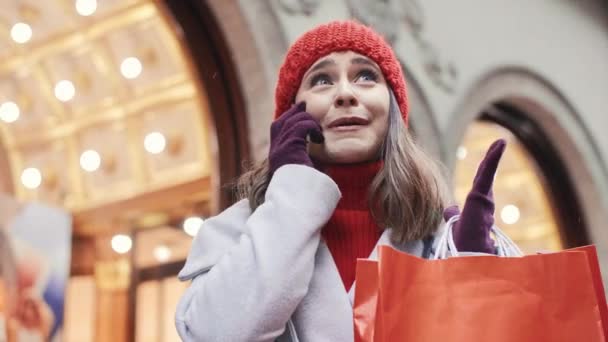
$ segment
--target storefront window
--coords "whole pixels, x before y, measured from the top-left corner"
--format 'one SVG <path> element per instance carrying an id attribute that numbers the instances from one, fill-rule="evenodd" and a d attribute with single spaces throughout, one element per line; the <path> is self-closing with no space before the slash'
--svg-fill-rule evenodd
<path id="1" fill-rule="evenodd" d="M 176 276 L 188 254 L 195 234 L 202 223 L 202 218 L 195 216 L 184 219 L 183 227 L 162 226 L 140 230 L 134 234 L 134 265 L 135 313 L 135 342 L 167 342 L 180 341 L 174 326 L 174 313 L 179 299 L 187 287 L 189 283 L 179 281 Z"/>
<path id="2" fill-rule="evenodd" d="M 65 321 L 63 337 L 65 342 L 94 341 L 96 301 L 96 286 L 94 276 L 75 276 L 70 278 L 66 296 L 66 300 Z"/>
<path id="3" fill-rule="evenodd" d="M 186 234 L 182 229 L 178 229 L 170 226 L 162 226 L 164 227 L 153 228 L 137 232 L 136 237 L 136 241 L 135 264 L 138 269 L 142 269 L 160 266 L 185 260 L 188 254 L 192 241 L 192 237 Z"/>
<path id="4" fill-rule="evenodd" d="M 539 166 L 519 140 L 507 129 L 495 123 L 486 121 L 479 121 L 472 124 L 467 131 L 461 145 L 457 150 L 457 160 L 454 177 L 454 188 L 456 201 L 461 208 L 470 189 L 479 163 L 483 158 L 488 148 L 496 139 L 503 138 L 507 141 L 507 147 L 498 168 L 494 184 L 494 195 L 496 206 L 496 224 L 502 229 L 527 253 L 534 253 L 539 251 L 558 250 L 564 246 L 560 236 L 560 224 L 554 210 L 546 182 Z"/>
<path id="5" fill-rule="evenodd" d="M 151 280 L 139 284 L 137 288 L 136 325 L 136 342 L 180 342 L 179 337 L 174 326 L 174 315 L 178 300 L 189 284 L 181 282 L 174 276 L 156 280 Z"/>

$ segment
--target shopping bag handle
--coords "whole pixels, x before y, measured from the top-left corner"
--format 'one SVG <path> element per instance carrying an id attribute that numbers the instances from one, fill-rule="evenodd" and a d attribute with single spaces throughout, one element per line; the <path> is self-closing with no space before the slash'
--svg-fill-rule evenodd
<path id="1" fill-rule="evenodd" d="M 453 236 L 453 226 L 459 219 L 461 215 L 453 215 L 447 222 L 437 238 L 438 240 L 435 252 L 431 259 L 444 259 L 450 257 L 464 256 L 457 250 Z M 497 226 L 493 225 L 490 230 L 494 235 L 495 241 L 497 248 L 497 255 L 501 257 L 520 257 L 524 255 L 520 248 Z M 467 253 L 467 255 L 475 255 L 473 254 L 483 255 L 480 253 Z"/>

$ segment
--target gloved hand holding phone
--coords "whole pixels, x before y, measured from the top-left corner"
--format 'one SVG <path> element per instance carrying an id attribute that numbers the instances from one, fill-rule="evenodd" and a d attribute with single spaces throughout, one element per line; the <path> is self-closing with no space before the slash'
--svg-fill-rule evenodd
<path id="1" fill-rule="evenodd" d="M 316 165 L 309 155 L 307 150 L 307 146 L 309 142 L 320 144 L 324 142 L 321 125 L 306 111 L 306 103 L 300 102 L 281 115 L 271 126 L 271 138 L 269 156 L 269 161 L 270 173 L 272 174 L 283 165 L 290 164 L 304 165 L 319 169 L 319 165 Z"/>

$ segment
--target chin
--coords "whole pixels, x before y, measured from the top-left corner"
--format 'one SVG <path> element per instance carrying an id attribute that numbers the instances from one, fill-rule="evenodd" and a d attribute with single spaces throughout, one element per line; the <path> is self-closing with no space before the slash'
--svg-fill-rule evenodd
<path id="1" fill-rule="evenodd" d="M 327 134 L 325 143 L 321 145 L 315 144 L 309 144 L 309 152 L 312 157 L 323 163 L 330 164 L 350 164 L 367 162 L 378 159 L 378 151 L 381 147 L 381 142 L 376 139 L 368 137 L 363 138 L 357 137 L 352 137 L 337 139 Z"/>
<path id="2" fill-rule="evenodd" d="M 326 151 L 326 157 L 328 163 L 340 164 L 344 164 L 361 163 L 370 161 L 375 158 L 377 154 L 371 146 L 363 146 L 351 145 L 349 146 L 336 146 L 333 148 L 329 147 Z"/>

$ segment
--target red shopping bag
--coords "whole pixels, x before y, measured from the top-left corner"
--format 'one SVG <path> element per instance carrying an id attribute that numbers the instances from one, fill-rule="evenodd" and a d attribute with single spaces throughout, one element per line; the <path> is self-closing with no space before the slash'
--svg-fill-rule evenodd
<path id="1" fill-rule="evenodd" d="M 358 259 L 356 266 L 356 275 L 354 305 L 354 310 L 355 342 L 374 341 L 374 324 L 376 313 L 376 309 L 378 290 L 378 265 L 376 260 Z"/>
<path id="2" fill-rule="evenodd" d="M 596 247 L 593 244 L 588 246 L 584 246 L 567 250 L 568 251 L 583 251 L 587 253 L 587 257 L 595 291 L 603 329 L 603 331 L 606 341 L 608 341 L 608 307 L 599 264 Z"/>
<path id="3" fill-rule="evenodd" d="M 599 268 L 593 271 L 593 263 L 597 264 L 593 248 L 515 258 L 500 258 L 492 256 L 453 258 L 442 260 L 425 260 L 399 252 L 384 245 L 380 249 L 376 278 L 369 276 L 374 264 L 369 262 L 358 269 L 355 296 L 355 334 L 358 341 L 392 341 L 399 340 L 420 342 L 433 341 L 562 341 L 581 341 L 598 342 L 605 341 L 601 312 L 606 312 L 605 301 L 599 275 Z M 373 298 L 375 290 L 377 298 L 375 310 L 370 302 Z M 362 305 L 362 299 L 367 299 L 367 305 Z"/>

